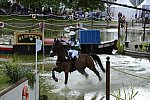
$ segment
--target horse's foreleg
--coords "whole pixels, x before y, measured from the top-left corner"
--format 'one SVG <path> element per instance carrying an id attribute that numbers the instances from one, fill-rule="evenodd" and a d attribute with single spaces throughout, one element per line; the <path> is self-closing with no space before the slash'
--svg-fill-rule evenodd
<path id="1" fill-rule="evenodd" d="M 67 84 L 68 80 L 68 72 L 65 72 L 65 86 Z"/>
<path id="2" fill-rule="evenodd" d="M 58 82 L 58 80 L 55 76 L 55 72 L 53 71 L 56 71 L 56 68 L 53 68 L 52 71 L 52 78 L 56 81 L 54 82 Z"/>

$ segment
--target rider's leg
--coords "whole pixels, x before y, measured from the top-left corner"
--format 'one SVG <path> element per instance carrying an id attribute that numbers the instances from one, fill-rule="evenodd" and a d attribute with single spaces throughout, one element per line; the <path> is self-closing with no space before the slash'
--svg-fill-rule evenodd
<path id="1" fill-rule="evenodd" d="M 76 56 L 78 56 L 78 51 L 76 50 L 70 50 L 68 51 L 69 57 L 72 59 L 70 59 L 72 63 L 71 70 L 74 70 L 75 64 L 75 62 L 77 58 Z"/>
<path id="2" fill-rule="evenodd" d="M 68 53 L 71 63 L 71 69 L 69 70 L 73 71 L 74 69 L 74 64 L 75 66 L 74 61 L 74 57 L 73 50 L 69 50 Z"/>
<path id="3" fill-rule="evenodd" d="M 75 68 L 76 57 L 75 57 L 71 59 L 72 64 L 71 69 L 72 72 L 73 70 L 74 72 Z"/>
<path id="4" fill-rule="evenodd" d="M 66 54 L 66 59 L 69 60 L 70 60 L 69 52 L 68 51 L 64 52 L 66 53 L 65 56 Z"/>
<path id="5" fill-rule="evenodd" d="M 78 51 L 74 50 L 73 50 L 72 54 L 71 58 L 72 56 L 71 62 L 72 60 L 72 67 L 74 68 L 75 67 L 75 63 L 77 58 L 76 56 L 78 55 Z"/>
<path id="6" fill-rule="evenodd" d="M 71 60 L 72 59 L 72 55 L 73 51 L 71 50 L 69 50 L 68 53 L 69 60 Z"/>
<path id="7" fill-rule="evenodd" d="M 69 60 L 73 59 L 72 58 L 72 53 L 70 51 L 68 55 L 69 55 Z"/>

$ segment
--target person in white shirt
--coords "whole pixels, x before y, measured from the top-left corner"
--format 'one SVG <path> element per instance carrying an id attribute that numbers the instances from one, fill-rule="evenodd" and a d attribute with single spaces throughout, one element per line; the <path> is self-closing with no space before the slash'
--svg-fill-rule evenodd
<path id="1" fill-rule="evenodd" d="M 80 49 L 80 43 L 78 38 L 76 38 L 76 33 L 73 31 L 69 31 L 71 32 L 67 34 L 70 36 L 70 39 L 66 41 L 62 40 L 60 41 L 67 43 L 65 44 L 69 44 L 70 47 L 69 48 L 68 53 L 69 57 L 72 62 L 72 64 L 73 68 L 75 64 L 75 60 L 78 58 Z"/>

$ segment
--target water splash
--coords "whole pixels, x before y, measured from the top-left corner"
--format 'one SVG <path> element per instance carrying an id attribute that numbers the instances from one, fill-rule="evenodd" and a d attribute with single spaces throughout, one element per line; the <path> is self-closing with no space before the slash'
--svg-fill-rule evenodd
<path id="1" fill-rule="evenodd" d="M 44 84 L 53 85 L 53 88 L 48 92 L 50 93 L 49 95 L 55 94 L 56 96 L 60 95 L 66 97 L 67 99 L 68 100 L 75 100 L 80 98 L 80 100 L 92 100 L 90 99 L 96 100 L 100 100 L 101 98 L 105 99 L 105 91 L 106 83 L 105 74 L 102 74 L 101 69 L 100 71 L 99 67 L 96 67 L 100 73 L 103 79 L 100 83 L 97 77 L 91 70 L 87 69 L 86 68 L 86 72 L 89 74 L 89 78 L 86 80 L 84 76 L 82 76 L 78 71 L 72 72 L 74 73 L 69 74 L 69 77 L 67 86 L 64 85 L 64 73 L 56 73 L 56 77 L 57 76 L 59 80 L 57 83 L 52 80 L 51 75 L 51 73 L 49 72 L 42 75 L 44 77 L 50 77 L 44 80 L 46 83 Z M 109 56 L 110 56 L 110 63 L 111 67 L 119 68 L 119 69 L 124 71 L 126 72 L 130 72 L 137 75 L 141 75 L 146 77 L 150 76 L 150 61 L 144 58 L 134 58 L 129 56 L 115 55 L 106 55 L 104 54 L 99 56 L 105 68 L 106 64 L 106 57 Z M 136 100 L 141 100 L 141 98 L 144 98 L 144 100 L 149 100 L 148 97 L 149 99 L 150 87 L 149 80 L 142 79 L 136 78 L 132 76 L 129 76 L 111 69 L 111 93 L 115 93 L 113 91 L 117 92 L 118 90 L 119 89 L 123 91 L 123 83 L 126 89 L 127 88 L 126 91 L 131 90 L 128 88 L 126 87 L 133 86 L 135 90 L 135 91 L 139 91 L 138 95 L 136 96 Z M 115 98 L 111 96 L 111 100 L 115 100 Z M 123 94 L 122 92 L 122 96 L 124 96 Z"/>

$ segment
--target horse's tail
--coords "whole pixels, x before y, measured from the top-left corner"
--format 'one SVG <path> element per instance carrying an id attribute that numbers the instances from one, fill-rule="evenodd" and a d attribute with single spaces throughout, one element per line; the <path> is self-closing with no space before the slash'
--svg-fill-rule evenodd
<path id="1" fill-rule="evenodd" d="M 91 54 L 90 56 L 92 57 L 94 61 L 98 63 L 102 71 L 105 73 L 105 70 L 103 66 L 99 57 L 95 54 Z"/>

